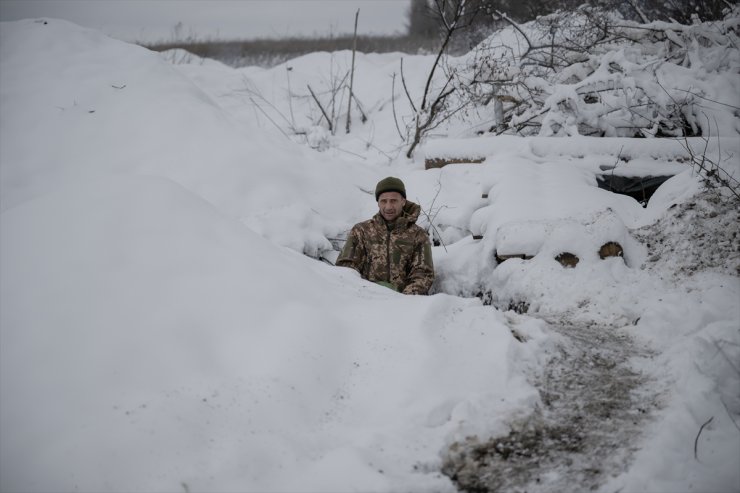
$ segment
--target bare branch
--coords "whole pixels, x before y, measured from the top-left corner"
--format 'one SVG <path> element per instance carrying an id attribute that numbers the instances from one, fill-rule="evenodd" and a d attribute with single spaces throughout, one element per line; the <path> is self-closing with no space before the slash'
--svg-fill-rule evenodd
<path id="1" fill-rule="evenodd" d="M 307 87 L 311 95 L 322 113 L 328 124 L 329 130 L 331 132 L 333 131 L 333 127 L 331 119 L 328 116 L 325 110 L 316 96 L 314 92 L 311 88 L 307 83 Z"/>
<path id="2" fill-rule="evenodd" d="M 708 419 L 705 423 L 702 424 L 696 436 L 694 443 L 694 456 L 697 461 L 698 461 L 698 441 L 701 434 L 705 427 L 710 424 L 714 418 L 712 415 L 712 417 Z"/>
<path id="3" fill-rule="evenodd" d="M 409 102 L 414 113 L 417 113 L 417 110 L 409 93 L 406 83 L 405 77 L 403 71 L 403 57 L 401 57 L 400 64 L 400 71 L 402 83 L 405 93 Z"/>
<path id="4" fill-rule="evenodd" d="M 638 15 L 645 24 L 649 24 L 649 20 L 639 7 L 634 0 L 626 0 L 629 4 Z"/>
<path id="5" fill-rule="evenodd" d="M 399 136 L 404 143 L 406 139 L 402 133 L 399 126 L 396 112 L 395 101 L 395 82 L 396 74 L 394 71 L 392 78 L 392 96 L 391 101 L 394 120 L 395 125 Z"/>
<path id="6" fill-rule="evenodd" d="M 290 138 L 285 132 L 264 110 L 260 105 L 255 102 L 253 98 L 249 97 L 250 100 L 256 108 L 260 110 L 263 114 L 286 138 Z"/>
<path id="7" fill-rule="evenodd" d="M 357 107 L 361 114 L 361 122 L 363 123 L 367 122 L 368 118 L 363 108 L 362 104 L 357 97 L 356 94 L 352 93 L 350 98 L 354 100 Z"/>
<path id="8" fill-rule="evenodd" d="M 360 10 L 361 9 L 357 9 L 355 17 L 352 56 L 351 71 L 349 89 L 349 96 L 347 112 L 346 126 L 345 130 L 348 135 L 350 133 L 351 123 L 351 105 L 353 94 L 353 83 L 355 67 L 355 59 L 357 39 L 357 33 L 358 21 Z"/>

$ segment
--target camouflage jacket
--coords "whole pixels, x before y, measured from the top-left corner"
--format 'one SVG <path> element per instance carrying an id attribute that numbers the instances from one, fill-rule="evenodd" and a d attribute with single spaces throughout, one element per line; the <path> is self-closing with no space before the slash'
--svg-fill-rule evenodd
<path id="1" fill-rule="evenodd" d="M 434 279 L 434 272 L 430 241 L 427 234 L 422 228 L 415 224 L 421 210 L 419 205 L 406 201 L 401 216 L 389 225 L 379 213 L 369 220 L 357 224 L 352 228 L 345 245 L 336 262 L 338 266 L 350 267 L 358 271 L 364 279 L 374 282 L 390 282 L 403 294 L 427 294 Z"/>

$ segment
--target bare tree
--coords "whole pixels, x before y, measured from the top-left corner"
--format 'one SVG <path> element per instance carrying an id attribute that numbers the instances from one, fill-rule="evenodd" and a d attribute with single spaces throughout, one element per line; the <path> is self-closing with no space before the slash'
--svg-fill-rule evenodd
<path id="1" fill-rule="evenodd" d="M 453 115 L 458 110 L 447 108 L 448 98 L 457 89 L 451 83 L 454 77 L 454 71 L 449 71 L 445 76 L 445 81 L 440 88 L 435 90 L 433 86 L 434 76 L 453 37 L 457 32 L 468 27 L 475 17 L 475 12 L 468 12 L 468 0 L 434 0 L 433 13 L 444 28 L 444 38 L 427 78 L 420 105 L 417 107 L 407 92 L 410 103 L 415 112 L 413 123 L 413 136 L 406 154 L 408 158 L 412 157 L 414 151 L 425 135 Z M 405 81 L 402 71 L 401 76 L 405 86 Z"/>
<path id="2" fill-rule="evenodd" d="M 678 23 L 640 23 L 626 20 L 610 11 L 584 6 L 574 11 L 542 16 L 532 23 L 521 25 L 500 11 L 496 14 L 519 41 L 505 46 L 494 38 L 478 47 L 465 68 L 458 67 L 456 99 L 469 100 L 468 107 L 482 114 L 478 132 L 505 133 L 555 135 L 580 135 L 640 137 L 677 137 L 706 135 L 712 129 L 701 116 L 705 111 L 731 113 L 738 110 L 735 106 L 699 89 L 690 89 L 663 75 L 669 66 L 688 67 L 715 50 L 737 51 L 735 29 L 737 14 L 730 12 L 724 20 L 687 25 Z M 633 47 L 626 57 L 631 63 L 608 58 L 615 45 Z M 658 65 L 652 54 L 657 48 L 665 51 Z M 723 61 L 716 68 L 729 69 L 729 65 Z M 638 8 L 639 0 L 631 1 Z"/>

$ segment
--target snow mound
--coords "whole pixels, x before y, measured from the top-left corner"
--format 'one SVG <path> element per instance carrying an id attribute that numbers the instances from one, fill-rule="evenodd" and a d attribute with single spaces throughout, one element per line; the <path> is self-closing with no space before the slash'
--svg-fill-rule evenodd
<path id="1" fill-rule="evenodd" d="M 536 400 L 532 388 L 510 373 L 528 358 L 509 361 L 507 355 L 517 343 L 500 315 L 477 303 L 444 296 L 407 298 L 356 278 L 349 270 L 332 268 L 271 245 L 194 194 L 165 178 L 120 176 L 54 192 L 4 212 L 1 231 L 2 361 L 2 490 L 43 491 L 78 488 L 87 491 L 173 491 L 185 483 L 192 489 L 225 491 L 314 489 L 347 490 L 360 478 L 378 491 L 396 490 L 386 474 L 407 485 L 428 483 L 436 489 L 448 489 L 447 480 L 413 468 L 416 462 L 434 464 L 447 437 L 484 428 L 493 415 Z M 340 462 L 344 470 L 325 474 Z"/>
<path id="2" fill-rule="evenodd" d="M 336 203 L 362 204 L 366 196 L 354 185 L 354 176 L 364 176 L 370 182 L 376 177 L 353 166 L 317 159 L 306 149 L 237 122 L 209 96 L 155 53 L 140 47 L 120 42 L 61 20 L 48 19 L 4 23 L 0 40 L 0 89 L 3 101 L 0 182 L 1 211 L 9 209 L 57 188 L 117 174 L 143 174 L 167 177 L 206 199 L 227 215 L 244 221 L 267 235 L 280 231 L 270 238 L 282 245 L 316 256 L 332 247 L 327 237 L 336 237 L 352 226 L 339 215 Z"/>

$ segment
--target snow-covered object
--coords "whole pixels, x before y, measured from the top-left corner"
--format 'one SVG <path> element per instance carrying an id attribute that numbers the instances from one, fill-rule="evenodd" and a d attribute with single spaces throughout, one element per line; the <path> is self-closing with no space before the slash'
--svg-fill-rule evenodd
<path id="1" fill-rule="evenodd" d="M 621 245 L 624 251 L 624 258 L 628 265 L 639 266 L 644 259 L 644 252 L 637 242 L 631 237 L 624 224 L 613 211 L 607 209 L 588 216 L 577 217 L 549 221 L 535 220 L 505 224 L 497 229 L 496 254 L 500 257 L 524 255 L 530 257 L 540 254 L 554 258 L 562 253 L 570 253 L 576 255 L 580 261 L 591 263 L 600 260 L 598 252 L 602 246 L 612 242 Z"/>
<path id="2" fill-rule="evenodd" d="M 540 158 L 566 157 L 584 159 L 584 165 L 592 165 L 594 171 L 613 168 L 624 170 L 634 176 L 648 176 L 658 174 L 674 174 L 679 167 L 675 165 L 690 161 L 692 153 L 698 156 L 704 155 L 728 168 L 731 174 L 740 166 L 734 158 L 740 151 L 740 140 L 734 137 L 714 137 L 707 139 L 693 137 L 677 139 L 668 138 L 656 139 L 613 138 L 607 139 L 582 136 L 577 136 L 567 139 L 532 137 L 525 139 L 513 136 L 502 135 L 494 137 L 488 136 L 469 138 L 428 139 L 421 148 L 423 156 L 428 159 L 437 158 L 456 158 L 473 156 L 482 157 L 492 157 L 503 154 L 515 153 L 530 153 Z M 639 162 L 648 162 L 649 168 L 636 168 Z"/>
<path id="3" fill-rule="evenodd" d="M 603 12 L 585 6 L 576 11 L 552 14 L 520 26 L 508 26 L 492 35 L 457 64 L 462 83 L 461 91 L 484 106 L 478 110 L 482 120 L 489 118 L 487 129 L 527 135 L 556 136 L 592 135 L 612 137 L 701 135 L 736 137 L 740 130 L 740 120 L 735 111 L 740 85 L 737 74 L 740 69 L 737 30 L 740 8 L 734 5 L 723 20 L 686 25 L 661 22 L 642 24 L 622 19 L 618 14 Z M 504 109 L 488 110 L 496 103 L 501 104 Z"/>

